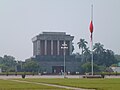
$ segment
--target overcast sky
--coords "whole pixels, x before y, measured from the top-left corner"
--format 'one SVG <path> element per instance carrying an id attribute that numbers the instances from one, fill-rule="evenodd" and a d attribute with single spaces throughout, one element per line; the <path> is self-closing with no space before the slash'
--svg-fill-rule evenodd
<path id="1" fill-rule="evenodd" d="M 0 0 L 0 56 L 2 56 L 6 54 L 9 55 L 13 56 L 18 60 L 24 60 L 32 56 L 32 43 L 31 39 L 35 36 L 44 31 L 55 31 L 53 32 L 61 31 L 65 32 L 74 36 L 75 36 L 74 41 L 75 52 L 80 52 L 76 43 L 78 42 L 80 38 L 84 38 L 86 41 L 90 42 L 90 37 L 89 26 L 91 14 L 90 9 L 91 11 L 91 5 L 93 2 L 94 8 L 94 14 L 93 18 L 94 24 L 94 43 L 99 42 L 103 44 L 106 49 L 108 49 L 113 50 L 116 54 L 120 54 L 120 0 Z M 87 45 L 90 46 L 90 43 Z"/>

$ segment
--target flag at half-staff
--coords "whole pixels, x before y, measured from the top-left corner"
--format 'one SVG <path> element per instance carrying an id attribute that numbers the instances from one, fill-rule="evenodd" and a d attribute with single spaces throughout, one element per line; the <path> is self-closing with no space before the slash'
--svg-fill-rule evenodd
<path id="1" fill-rule="evenodd" d="M 92 76 L 94 71 L 93 62 L 93 5 L 91 5 L 91 19 L 89 28 L 90 30 L 90 32 L 91 36 L 90 34 L 91 44 L 91 70 Z"/>
<path id="2" fill-rule="evenodd" d="M 90 34 L 90 36 L 92 42 L 92 38 L 93 30 L 93 23 L 91 19 L 89 30 L 90 29 L 91 36 Z"/>

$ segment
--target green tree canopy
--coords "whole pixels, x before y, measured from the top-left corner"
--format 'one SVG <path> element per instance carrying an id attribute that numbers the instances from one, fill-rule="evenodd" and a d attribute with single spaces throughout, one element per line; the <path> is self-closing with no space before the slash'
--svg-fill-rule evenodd
<path id="1" fill-rule="evenodd" d="M 0 67 L 1 67 L 3 71 L 15 71 L 15 67 L 16 63 L 15 58 L 12 56 L 4 55 L 4 57 L 0 57 Z"/>
<path id="2" fill-rule="evenodd" d="M 85 63 L 82 65 L 83 72 L 86 73 L 84 72 L 88 73 L 91 72 L 91 63 L 89 62 Z M 93 65 L 94 67 L 94 71 L 97 72 L 99 71 L 99 66 L 95 64 Z"/>
<path id="3" fill-rule="evenodd" d="M 114 52 L 113 51 L 108 49 L 104 49 L 104 47 L 102 46 L 105 46 L 99 43 L 95 43 L 93 50 L 94 50 L 94 63 L 96 63 L 98 65 L 102 65 L 107 67 L 111 66 L 111 65 L 116 63 L 117 60 L 116 59 L 114 55 Z"/>
<path id="4" fill-rule="evenodd" d="M 35 60 L 29 59 L 25 61 L 24 68 L 25 71 L 34 72 L 32 71 L 37 72 L 39 69 L 39 63 Z"/>

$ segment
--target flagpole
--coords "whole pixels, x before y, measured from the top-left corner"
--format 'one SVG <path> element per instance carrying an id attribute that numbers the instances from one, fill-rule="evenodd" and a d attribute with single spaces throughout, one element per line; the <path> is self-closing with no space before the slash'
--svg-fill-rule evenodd
<path id="1" fill-rule="evenodd" d="M 91 42 L 91 65 L 92 69 L 91 67 L 92 71 L 92 76 L 94 72 L 93 61 L 93 39 Z"/>
<path id="2" fill-rule="evenodd" d="M 91 6 L 91 21 L 93 21 L 93 3 Z"/>
<path id="3" fill-rule="evenodd" d="M 94 33 L 91 33 L 91 67 L 92 77 L 94 73 L 93 60 L 93 35 L 92 34 Z M 91 20 L 93 23 L 93 3 L 91 6 Z"/>

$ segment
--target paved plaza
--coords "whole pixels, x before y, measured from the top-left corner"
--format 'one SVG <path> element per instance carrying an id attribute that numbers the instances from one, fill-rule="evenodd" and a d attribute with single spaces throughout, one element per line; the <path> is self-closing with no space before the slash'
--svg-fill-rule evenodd
<path id="1" fill-rule="evenodd" d="M 25 79 L 26 78 L 64 78 L 64 76 L 62 75 L 33 75 L 35 76 L 31 75 L 26 75 Z M 9 76 L 4 75 L 0 75 L 0 79 L 11 79 L 18 78 L 22 78 L 22 76 L 20 75 L 14 76 L 16 75 L 7 75 Z M 66 75 L 66 78 L 82 78 L 84 76 L 82 75 Z M 105 76 L 105 78 L 120 78 L 120 76 Z"/>

